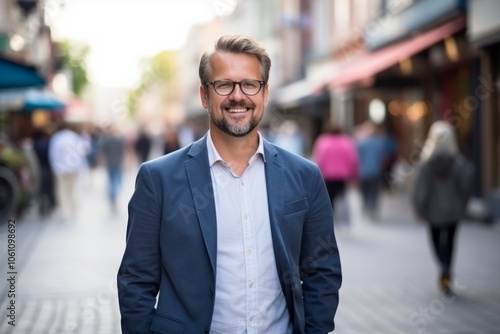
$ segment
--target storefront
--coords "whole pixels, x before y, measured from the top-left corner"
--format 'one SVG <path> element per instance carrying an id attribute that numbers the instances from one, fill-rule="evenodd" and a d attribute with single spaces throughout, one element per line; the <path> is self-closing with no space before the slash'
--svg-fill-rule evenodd
<path id="1" fill-rule="evenodd" d="M 33 157 L 32 145 L 23 139 L 32 137 L 35 125 L 51 117 L 53 111 L 64 109 L 64 104 L 44 88 L 46 82 L 43 76 L 33 67 L 0 56 L 0 185 L 1 189 L 0 200 L 0 217 L 6 218 L 13 214 L 17 216 L 28 206 L 33 195 L 37 194 L 39 181 L 38 165 Z"/>
<path id="2" fill-rule="evenodd" d="M 480 143 L 483 154 L 481 169 L 483 175 L 482 186 L 482 194 L 489 204 L 490 214 L 495 221 L 500 221 L 500 96 L 499 92 L 500 84 L 500 18 L 497 14 L 500 10 L 500 2 L 493 0 L 477 0 L 469 2 L 467 35 L 470 42 L 478 50 L 480 62 L 475 98 L 480 101 L 479 112 L 481 116 L 481 132 Z"/>
<path id="3" fill-rule="evenodd" d="M 333 96 L 339 97 L 331 108 L 350 124 L 356 125 L 368 118 L 368 106 L 372 99 L 380 99 L 385 103 L 387 110 L 387 115 L 385 123 L 386 130 L 397 138 L 401 157 L 413 164 L 416 162 L 414 158 L 421 142 L 425 139 L 427 129 L 433 119 L 439 117 L 438 113 L 434 113 L 439 107 L 435 106 L 434 101 L 436 94 L 439 89 L 436 84 L 438 78 L 434 75 L 444 69 L 451 70 L 456 64 L 448 60 L 437 63 L 431 59 L 431 49 L 435 47 L 441 50 L 445 40 L 455 36 L 463 36 L 465 25 L 465 19 L 462 15 L 450 21 L 418 35 L 414 36 L 361 56 L 357 60 L 349 61 L 335 75 L 329 84 Z"/>
<path id="4" fill-rule="evenodd" d="M 481 76 L 479 54 L 467 41 L 466 2 L 458 0 L 435 1 L 421 0 L 399 13 L 392 16 L 374 29 L 374 24 L 368 24 L 365 33 L 365 53 L 357 55 L 356 59 L 347 59 L 345 63 L 335 74 L 329 84 L 333 96 L 332 109 L 345 118 L 352 117 L 346 123 L 355 125 L 369 118 L 369 103 L 375 99 L 383 101 L 387 110 L 387 116 L 383 124 L 387 132 L 397 139 L 400 159 L 409 167 L 417 165 L 419 154 L 431 123 L 436 120 L 443 119 L 450 121 L 457 130 L 460 148 L 473 163 L 476 168 L 476 196 L 484 193 L 484 182 L 481 171 L 485 157 L 481 146 L 483 142 L 482 127 L 485 121 L 478 111 L 484 102 L 477 94 L 486 88 Z"/>

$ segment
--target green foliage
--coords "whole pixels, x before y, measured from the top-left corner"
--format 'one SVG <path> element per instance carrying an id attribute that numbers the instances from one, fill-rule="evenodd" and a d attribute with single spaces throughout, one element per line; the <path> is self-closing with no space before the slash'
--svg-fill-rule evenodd
<path id="1" fill-rule="evenodd" d="M 0 153 L 0 165 L 4 165 L 8 167 L 12 170 L 16 172 L 20 171 L 23 168 L 27 166 L 27 161 L 25 157 L 21 151 L 17 149 L 10 145 L 6 145 L 8 146 L 3 147 Z"/>
<path id="2" fill-rule="evenodd" d="M 144 60 L 141 80 L 138 86 L 129 91 L 128 96 L 128 109 L 130 117 L 134 117 L 137 113 L 138 102 L 142 95 L 155 88 L 160 87 L 163 93 L 164 100 L 167 101 L 173 97 L 175 93 L 175 89 L 172 88 L 175 86 L 175 62 L 176 52 L 163 51 L 150 58 Z"/>
<path id="3" fill-rule="evenodd" d="M 72 75 L 72 83 L 73 91 L 77 96 L 81 96 L 82 92 L 89 82 L 86 60 L 90 49 L 88 45 L 80 44 L 68 41 L 64 41 L 58 44 L 63 67 L 69 70 Z"/>

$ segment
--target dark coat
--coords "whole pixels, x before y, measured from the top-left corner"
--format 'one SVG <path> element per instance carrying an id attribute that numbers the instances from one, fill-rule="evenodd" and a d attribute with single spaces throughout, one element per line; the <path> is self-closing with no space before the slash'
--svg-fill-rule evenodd
<path id="1" fill-rule="evenodd" d="M 466 213 L 467 203 L 470 197 L 472 188 L 472 168 L 462 155 L 453 155 L 446 153 L 439 153 L 432 156 L 426 161 L 421 164 L 418 168 L 412 195 L 412 201 L 417 215 L 424 219 L 432 225 L 439 226 L 455 223 L 462 219 Z"/>

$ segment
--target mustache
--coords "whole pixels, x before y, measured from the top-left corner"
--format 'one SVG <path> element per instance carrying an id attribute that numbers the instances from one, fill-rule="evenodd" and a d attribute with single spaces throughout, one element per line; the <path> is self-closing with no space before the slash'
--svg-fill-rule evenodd
<path id="1" fill-rule="evenodd" d="M 231 101 L 221 104 L 221 108 L 232 108 L 236 107 L 249 108 L 255 108 L 255 104 L 245 101 Z"/>

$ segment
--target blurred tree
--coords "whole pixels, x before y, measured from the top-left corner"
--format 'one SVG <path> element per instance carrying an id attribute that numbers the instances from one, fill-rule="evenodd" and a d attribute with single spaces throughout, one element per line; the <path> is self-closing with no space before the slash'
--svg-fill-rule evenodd
<path id="1" fill-rule="evenodd" d="M 62 67 L 69 70 L 71 74 L 72 86 L 73 91 L 77 96 L 81 96 L 81 94 L 89 82 L 86 60 L 90 49 L 88 45 L 75 43 L 70 41 L 64 41 L 59 43 L 59 48 L 61 59 Z"/>
<path id="2" fill-rule="evenodd" d="M 129 114 L 130 117 L 135 117 L 137 113 L 138 105 L 141 96 L 155 89 L 160 89 L 162 96 L 162 100 L 165 104 L 174 97 L 176 90 L 171 88 L 175 86 L 175 75 L 176 53 L 171 51 L 163 51 L 150 58 L 145 59 L 142 65 L 143 67 L 141 80 L 138 86 L 131 90 L 128 94 L 127 102 Z"/>

